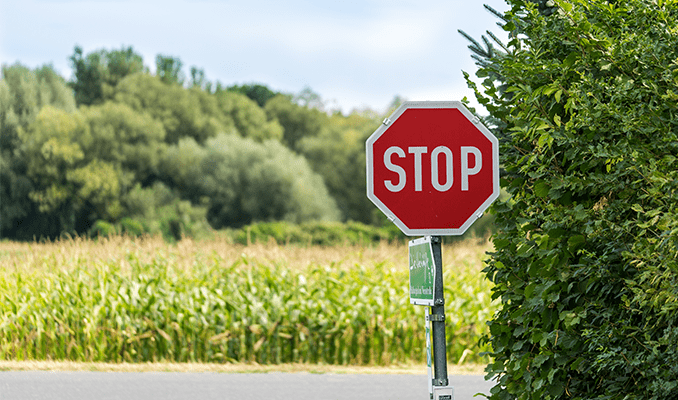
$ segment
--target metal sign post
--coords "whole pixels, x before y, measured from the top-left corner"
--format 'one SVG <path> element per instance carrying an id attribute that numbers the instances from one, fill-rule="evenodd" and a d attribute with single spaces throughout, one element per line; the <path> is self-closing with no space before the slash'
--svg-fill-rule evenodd
<path id="1" fill-rule="evenodd" d="M 433 386 L 446 386 L 449 384 L 447 370 L 446 344 L 445 327 L 444 298 L 443 284 L 441 236 L 431 236 L 431 242 L 436 272 L 435 276 L 434 289 L 435 302 L 431 309 L 431 314 L 433 343 L 435 375 L 433 382 Z"/>
<path id="2" fill-rule="evenodd" d="M 442 241 L 440 236 L 426 236 L 426 237 L 409 241 L 410 298 L 410 302 L 415 305 L 425 305 L 425 318 L 428 373 L 429 379 L 429 390 L 430 398 L 434 400 L 453 399 L 453 389 L 448 386 L 445 327 L 444 300 L 442 269 Z M 431 336 L 429 328 L 432 324 L 433 348 L 433 361 L 434 377 L 431 372 Z"/>
<path id="3" fill-rule="evenodd" d="M 428 382 L 428 386 L 430 397 L 430 399 L 433 399 L 433 380 L 432 369 L 431 346 L 430 321 L 429 314 L 429 307 L 425 307 L 425 330 L 426 348 L 427 362 Z"/>

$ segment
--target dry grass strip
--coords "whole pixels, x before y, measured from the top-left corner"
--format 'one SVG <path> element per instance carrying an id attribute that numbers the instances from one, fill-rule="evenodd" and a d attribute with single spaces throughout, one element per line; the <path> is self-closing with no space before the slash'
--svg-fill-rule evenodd
<path id="1" fill-rule="evenodd" d="M 427 374 L 426 365 L 396 365 L 387 367 L 369 366 L 343 366 L 316 364 L 290 364 L 266 365 L 237 363 L 231 364 L 187 363 L 104 363 L 61 361 L 0 361 L 0 371 L 84 371 L 107 372 L 149 372 L 220 373 L 263 373 L 282 372 L 286 373 L 351 374 Z M 448 365 L 448 375 L 483 375 L 484 365 Z"/>

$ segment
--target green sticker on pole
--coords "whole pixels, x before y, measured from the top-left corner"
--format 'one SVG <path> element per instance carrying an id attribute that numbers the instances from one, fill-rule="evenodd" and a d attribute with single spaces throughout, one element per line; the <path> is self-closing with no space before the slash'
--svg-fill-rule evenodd
<path id="1" fill-rule="evenodd" d="M 410 290 L 410 303 L 416 305 L 433 306 L 435 302 L 434 294 L 435 268 L 432 245 L 430 236 L 413 240 L 409 242 L 409 268 Z"/>

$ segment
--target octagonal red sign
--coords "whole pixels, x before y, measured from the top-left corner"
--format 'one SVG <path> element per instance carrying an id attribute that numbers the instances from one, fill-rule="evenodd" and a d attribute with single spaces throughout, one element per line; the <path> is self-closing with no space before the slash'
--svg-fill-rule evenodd
<path id="1" fill-rule="evenodd" d="M 462 235 L 499 195 L 499 159 L 497 138 L 458 101 L 427 101 L 423 102 L 404 102 L 366 141 L 367 169 L 367 197 L 407 235 Z"/>

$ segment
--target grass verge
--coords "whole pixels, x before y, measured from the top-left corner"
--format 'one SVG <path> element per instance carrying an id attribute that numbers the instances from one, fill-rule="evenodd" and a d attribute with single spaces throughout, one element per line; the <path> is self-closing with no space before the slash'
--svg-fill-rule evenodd
<path id="1" fill-rule="evenodd" d="M 89 362 L 55 361 L 0 361 L 0 371 L 81 371 L 104 372 L 169 372 L 192 373 L 292 373 L 343 374 L 427 374 L 426 365 L 407 364 L 384 367 L 378 366 L 341 366 L 321 364 L 313 364 L 293 363 L 274 365 L 264 365 L 253 363 L 236 363 L 228 364 L 206 363 L 111 363 Z M 480 375 L 484 374 L 485 365 L 475 364 L 466 364 L 462 365 L 448 365 L 448 375 Z"/>

